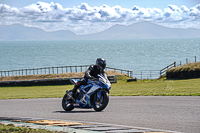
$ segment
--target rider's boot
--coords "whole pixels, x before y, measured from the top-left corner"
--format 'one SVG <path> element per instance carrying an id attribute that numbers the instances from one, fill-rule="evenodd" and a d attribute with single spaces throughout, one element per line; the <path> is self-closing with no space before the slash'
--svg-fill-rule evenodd
<path id="1" fill-rule="evenodd" d="M 76 98 L 76 92 L 78 88 L 76 85 L 75 85 L 73 89 L 72 90 L 72 96 L 75 100 Z"/>

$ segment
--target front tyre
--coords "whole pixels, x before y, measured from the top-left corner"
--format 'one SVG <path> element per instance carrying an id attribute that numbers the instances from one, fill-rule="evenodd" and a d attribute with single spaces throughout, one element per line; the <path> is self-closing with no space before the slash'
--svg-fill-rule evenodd
<path id="1" fill-rule="evenodd" d="M 62 100 L 62 108 L 66 111 L 70 111 L 74 109 L 73 103 L 72 99 L 68 99 L 70 98 L 66 95 L 68 94 L 65 94 Z"/>
<path id="2" fill-rule="evenodd" d="M 101 111 L 105 109 L 109 101 L 109 96 L 107 92 L 105 91 L 101 91 L 101 95 L 100 98 L 97 98 L 97 95 L 94 96 L 92 103 L 93 107 L 95 111 Z"/>

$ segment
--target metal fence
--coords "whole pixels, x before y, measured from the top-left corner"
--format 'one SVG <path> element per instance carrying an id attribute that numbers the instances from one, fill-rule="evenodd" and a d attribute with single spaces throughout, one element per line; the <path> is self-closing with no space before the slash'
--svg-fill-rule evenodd
<path id="1" fill-rule="evenodd" d="M 200 61 L 200 59 L 197 58 L 197 56 L 192 56 L 194 57 L 187 58 L 184 60 L 177 62 L 177 66 L 181 66 L 189 63 L 192 63 Z"/>
<path id="2" fill-rule="evenodd" d="M 83 65 L 79 66 L 68 66 L 52 67 L 39 68 L 29 69 L 12 70 L 10 71 L 0 71 L 0 77 L 16 76 L 31 75 L 48 74 L 54 74 L 69 73 L 73 73 L 84 72 L 88 69 L 89 65 Z M 117 71 L 123 74 L 125 74 L 131 77 L 133 72 L 128 70 L 118 69 L 116 68 L 106 67 L 105 71 Z"/>
<path id="3" fill-rule="evenodd" d="M 161 70 L 160 71 L 160 76 L 164 75 L 164 73 L 165 75 L 168 69 L 173 69 L 171 68 L 176 67 L 176 62 L 175 62 L 171 64 Z"/>
<path id="4" fill-rule="evenodd" d="M 195 59 L 188 58 L 187 57 L 185 61 L 175 62 L 169 65 L 161 70 L 160 71 L 160 76 L 164 75 L 164 73 L 165 75 L 168 69 L 173 69 L 171 68 L 177 67 L 190 63 L 194 63 L 198 62 L 198 60 L 196 56 L 192 57 Z"/>
<path id="5" fill-rule="evenodd" d="M 47 74 L 53 74 L 70 73 L 84 72 L 88 69 L 89 65 L 82 65 L 80 66 L 69 66 L 51 67 L 40 68 L 30 69 L 25 69 L 6 71 L 0 71 L 0 77 L 15 76 L 30 75 Z M 182 60 L 182 63 L 180 60 L 180 64 L 179 64 L 175 62 L 169 65 L 161 70 L 144 70 L 132 71 L 120 69 L 108 67 L 106 67 L 105 71 L 116 71 L 123 74 L 127 75 L 130 77 L 135 77 L 139 79 L 156 79 L 165 74 L 167 70 L 177 66 L 180 66 L 184 64 Z M 190 63 L 191 62 L 187 57 L 186 60 L 186 64 Z M 197 57 L 195 56 L 194 62 L 197 62 Z"/>
<path id="6" fill-rule="evenodd" d="M 0 71 L 0 75 L 1 77 L 14 76 L 30 75 L 46 74 L 55 74 L 66 73 L 70 73 L 75 72 L 75 73 L 79 72 L 83 72 L 87 70 L 86 69 L 90 66 L 88 65 L 84 65 L 82 66 L 68 66 L 52 67 L 39 68 L 29 69 L 22 69 L 18 70 L 4 71 Z"/>
<path id="7" fill-rule="evenodd" d="M 138 79 L 156 79 L 160 77 L 160 70 L 142 70 L 138 71 L 133 71 L 133 76 L 137 78 Z"/>
<path id="8" fill-rule="evenodd" d="M 133 71 L 126 70 L 114 68 L 108 67 L 107 66 L 105 70 L 108 71 L 116 71 L 122 74 L 128 75 L 129 77 L 133 77 Z"/>

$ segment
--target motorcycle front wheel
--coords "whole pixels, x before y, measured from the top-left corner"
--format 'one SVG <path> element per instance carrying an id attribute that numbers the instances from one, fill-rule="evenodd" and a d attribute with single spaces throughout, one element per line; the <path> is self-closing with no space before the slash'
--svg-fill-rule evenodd
<path id="1" fill-rule="evenodd" d="M 62 108 L 66 111 L 70 111 L 74 109 L 73 103 L 72 99 L 68 99 L 70 98 L 66 95 L 68 94 L 65 94 L 62 100 Z"/>
<path id="2" fill-rule="evenodd" d="M 102 90 L 100 98 L 97 98 L 97 95 L 94 95 L 92 102 L 93 108 L 95 111 L 101 111 L 105 109 L 109 101 L 109 96 L 107 92 L 103 91 Z"/>

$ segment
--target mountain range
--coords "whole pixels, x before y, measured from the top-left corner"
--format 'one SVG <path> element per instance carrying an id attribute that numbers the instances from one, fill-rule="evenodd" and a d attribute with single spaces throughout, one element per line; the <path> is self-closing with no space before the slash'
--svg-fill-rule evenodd
<path id="1" fill-rule="evenodd" d="M 67 30 L 57 31 L 51 32 L 47 32 L 41 29 L 32 27 L 26 27 L 18 24 L 10 25 L 1 25 L 0 28 L 0 41 L 14 41 L 18 40 L 29 41 L 50 40 L 103 40 L 124 39 L 148 39 L 169 38 L 200 38 L 200 29 L 196 29 L 190 28 L 186 29 L 176 28 L 169 28 L 154 24 L 150 22 L 145 21 L 143 22 L 135 23 L 131 25 L 126 26 L 124 25 L 118 25 L 118 24 L 111 27 L 104 31 L 97 33 L 93 34 L 81 35 L 77 35 L 71 31 Z"/>

